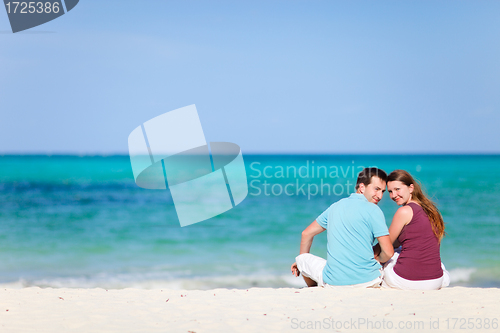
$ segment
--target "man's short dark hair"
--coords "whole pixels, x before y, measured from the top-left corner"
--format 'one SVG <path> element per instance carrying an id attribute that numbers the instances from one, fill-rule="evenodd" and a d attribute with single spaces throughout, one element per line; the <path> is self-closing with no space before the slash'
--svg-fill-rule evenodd
<path id="1" fill-rule="evenodd" d="M 363 183 L 366 186 L 370 184 L 373 176 L 377 177 L 383 181 L 386 182 L 387 180 L 387 176 L 386 172 L 381 169 L 375 168 L 376 167 L 372 167 L 370 168 L 366 168 L 361 171 L 358 175 L 357 181 L 356 184 L 356 191 L 359 187 L 359 184 Z"/>

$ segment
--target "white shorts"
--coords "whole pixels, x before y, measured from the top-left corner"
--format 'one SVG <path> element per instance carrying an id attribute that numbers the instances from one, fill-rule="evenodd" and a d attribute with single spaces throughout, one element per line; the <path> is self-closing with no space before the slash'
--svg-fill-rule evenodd
<path id="1" fill-rule="evenodd" d="M 326 265 L 327 261 L 320 257 L 313 255 L 309 253 L 304 253 L 296 257 L 297 266 L 299 270 L 302 275 L 311 279 L 317 283 L 319 287 L 353 287 L 360 288 L 379 287 L 382 281 L 381 277 L 377 277 L 377 278 L 371 281 L 359 284 L 340 286 L 335 286 L 324 283 L 323 278 L 323 270 Z"/>
<path id="2" fill-rule="evenodd" d="M 417 280 L 419 281 L 408 280 L 401 277 L 394 272 L 394 267 L 400 254 L 401 248 L 397 248 L 393 256 L 384 266 L 382 274 L 382 287 L 387 288 L 393 288 L 405 290 L 436 290 L 441 288 L 446 287 L 450 284 L 450 277 L 449 273 L 445 268 L 444 264 L 440 263 L 443 270 L 443 276 L 439 278 L 435 279 L 427 280 Z"/>

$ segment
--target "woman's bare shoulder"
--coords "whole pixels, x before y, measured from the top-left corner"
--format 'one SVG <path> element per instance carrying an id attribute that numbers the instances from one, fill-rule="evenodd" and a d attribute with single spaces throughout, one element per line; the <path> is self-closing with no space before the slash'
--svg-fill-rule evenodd
<path id="1" fill-rule="evenodd" d="M 408 205 L 404 205 L 397 210 L 395 216 L 397 215 L 398 217 L 409 221 L 413 216 L 413 209 Z"/>

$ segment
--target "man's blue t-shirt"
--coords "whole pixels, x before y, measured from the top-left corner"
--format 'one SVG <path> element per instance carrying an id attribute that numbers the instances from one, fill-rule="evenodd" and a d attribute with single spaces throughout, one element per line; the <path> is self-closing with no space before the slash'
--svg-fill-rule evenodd
<path id="1" fill-rule="evenodd" d="M 368 282 L 378 277 L 380 265 L 375 259 L 372 248 L 375 238 L 389 234 L 384 215 L 380 208 L 375 204 L 368 201 L 363 194 L 352 193 L 348 198 L 342 199 L 332 205 L 316 219 L 317 223 L 327 230 L 327 263 L 323 271 L 323 282 L 332 285 L 350 285 Z"/>

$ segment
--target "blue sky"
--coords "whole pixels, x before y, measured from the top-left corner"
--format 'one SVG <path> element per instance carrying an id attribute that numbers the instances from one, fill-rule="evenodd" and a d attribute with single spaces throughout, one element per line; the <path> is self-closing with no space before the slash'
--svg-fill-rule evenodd
<path id="1" fill-rule="evenodd" d="M 12 35 L 6 12 L 0 9 L 0 154 L 23 153 L 127 154 L 127 136 L 138 125 L 162 113 L 196 103 L 207 141 L 227 141 L 236 143 L 247 153 L 500 153 L 500 1 L 143 1 L 81 0 L 72 11 L 52 22 Z"/>

